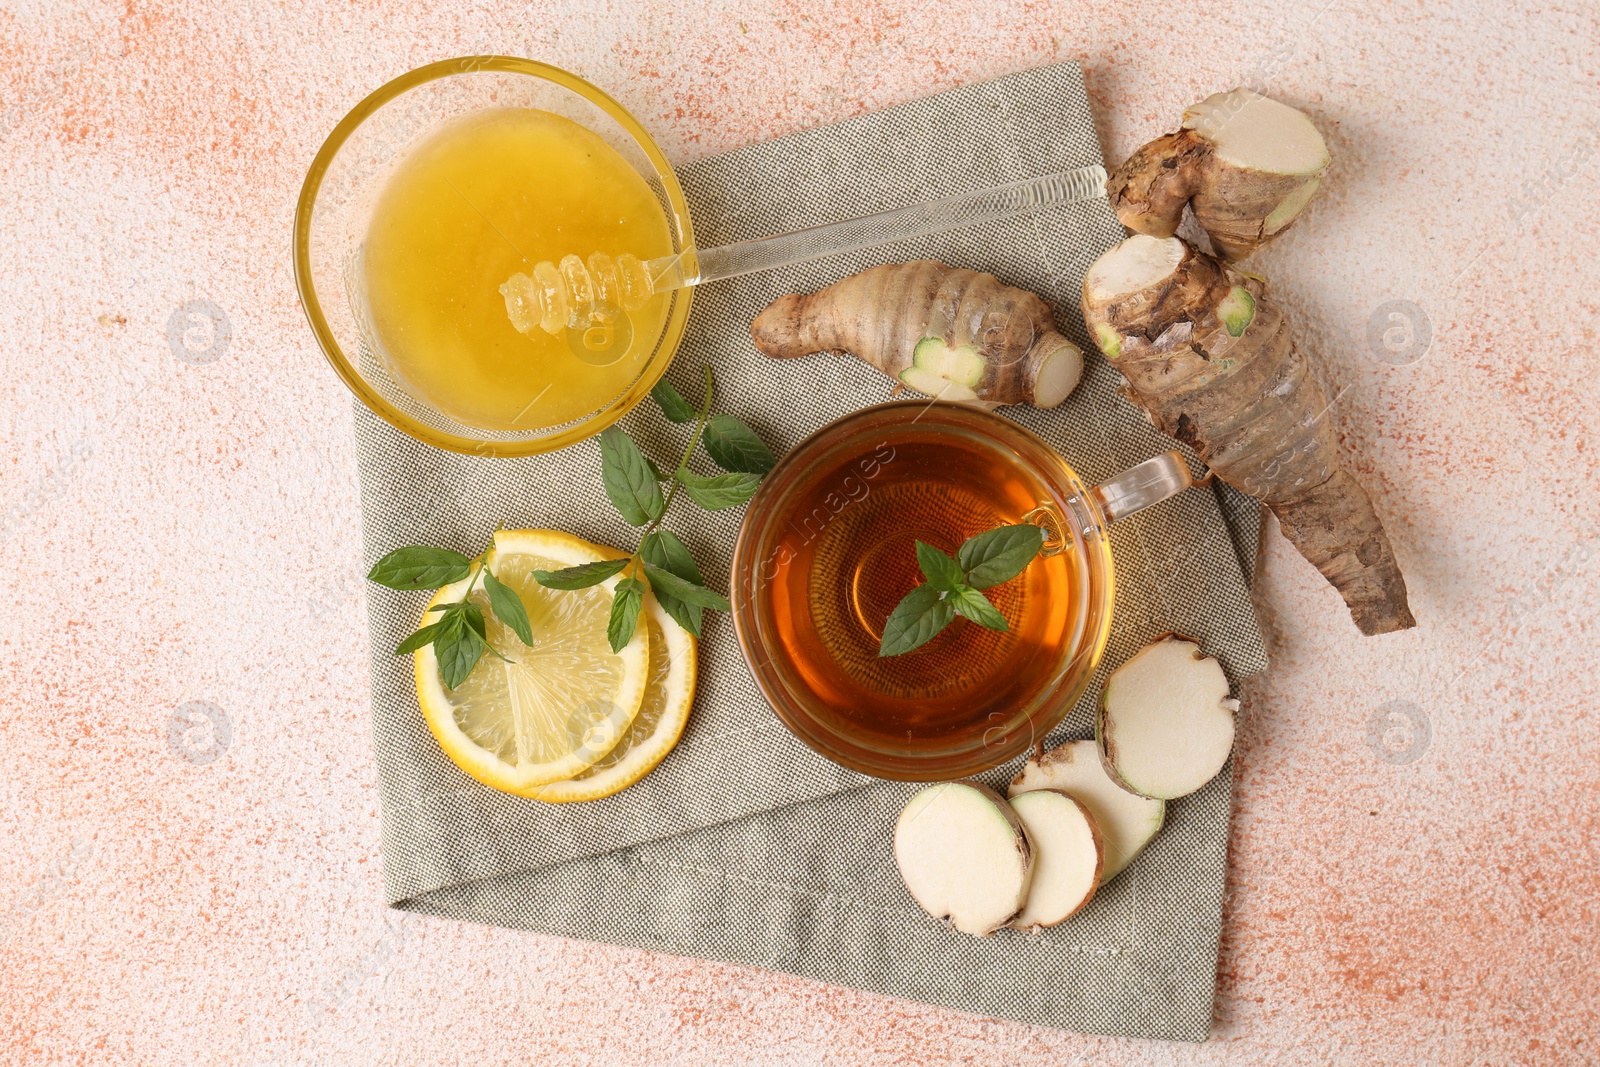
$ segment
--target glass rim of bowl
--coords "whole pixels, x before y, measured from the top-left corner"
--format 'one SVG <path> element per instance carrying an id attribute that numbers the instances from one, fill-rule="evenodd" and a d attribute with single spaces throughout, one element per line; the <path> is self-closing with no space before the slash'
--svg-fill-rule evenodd
<path id="1" fill-rule="evenodd" d="M 449 76 L 494 71 L 534 77 L 567 89 L 602 110 L 632 137 L 657 174 L 680 229 L 682 249 L 695 247 L 691 216 L 675 171 L 646 129 L 615 99 L 583 78 L 550 64 L 509 55 L 474 55 L 438 61 L 413 69 L 387 82 L 358 102 L 335 126 L 316 153 L 308 169 L 295 207 L 292 258 L 296 289 L 309 324 L 323 354 L 345 385 L 370 411 L 412 438 L 449 451 L 489 457 L 520 457 L 556 451 L 589 438 L 614 423 L 646 397 L 665 373 L 672 358 L 652 358 L 629 388 L 594 413 L 542 436 L 518 439 L 471 437 L 431 426 L 403 412 L 372 386 L 349 359 L 328 321 L 313 278 L 311 239 L 317 197 L 330 165 L 355 131 L 384 105 L 422 84 Z M 675 353 L 685 331 L 692 302 L 692 290 L 681 291 L 663 328 L 656 350 Z"/>
<path id="2" fill-rule="evenodd" d="M 907 781 L 949 780 L 984 773 L 1020 754 L 1066 720 L 1090 686 L 1109 642 L 1115 604 L 1115 564 L 1105 532 L 1108 524 L 1081 477 L 1056 449 L 1028 428 L 1002 416 L 963 405 L 935 401 L 903 400 L 871 405 L 840 417 L 807 436 L 782 457 L 749 504 L 735 543 L 730 572 L 733 623 L 740 650 L 762 695 L 785 727 L 811 749 L 846 768 L 885 779 Z M 781 476 L 826 445 L 826 439 L 855 429 L 854 424 L 891 411 L 942 410 L 955 419 L 996 425 L 1032 450 L 1038 463 L 1054 469 L 1035 473 L 1046 481 L 1056 478 L 1073 488 L 1086 513 L 1071 505 L 1059 510 L 1085 550 L 1085 562 L 1102 593 L 1093 605 L 1079 644 L 1057 674 L 1041 682 L 1032 710 L 1011 726 L 1002 745 L 988 742 L 961 750 L 928 753 L 863 746 L 826 725 L 825 718 L 806 705 L 796 683 L 774 665 L 779 653 L 767 639 L 757 606 L 762 560 L 772 546 L 763 534 L 776 520 L 776 503 L 786 498 L 791 486 Z"/>

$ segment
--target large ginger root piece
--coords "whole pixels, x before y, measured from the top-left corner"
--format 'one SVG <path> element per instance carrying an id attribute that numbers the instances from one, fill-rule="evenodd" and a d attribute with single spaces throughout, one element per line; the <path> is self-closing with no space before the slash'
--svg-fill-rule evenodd
<path id="1" fill-rule="evenodd" d="M 1187 202 L 1220 256 L 1233 261 L 1250 255 L 1260 245 L 1286 230 L 1311 200 L 1331 159 L 1322 137 L 1303 112 L 1247 89 L 1239 88 L 1211 96 L 1185 111 L 1181 130 L 1145 144 L 1110 176 L 1106 192 L 1123 225 L 1139 233 L 1162 238 L 1174 235 Z"/>
<path id="2" fill-rule="evenodd" d="M 1076 386 L 1082 367 L 1082 351 L 1058 332 L 1049 306 L 1035 294 L 1003 285 L 993 276 L 925 260 L 868 269 L 811 295 L 787 295 L 770 304 L 751 324 L 755 347 L 772 358 L 793 358 L 821 352 L 849 352 L 911 388 L 933 397 L 992 406 L 1027 402 L 1043 408 L 1058 405 Z"/>
<path id="3" fill-rule="evenodd" d="M 1087 325 L 1106 356 L 1128 379 L 1124 393 L 1143 408 L 1158 428 L 1191 447 L 1219 478 L 1270 506 L 1291 543 L 1340 591 L 1362 633 L 1371 635 L 1414 627 L 1403 578 L 1389 540 L 1363 488 L 1342 468 L 1339 447 L 1326 414 L 1332 403 L 1290 340 L 1283 311 L 1265 295 L 1265 284 L 1189 247 L 1180 239 L 1133 236 L 1097 259 L 1086 276 L 1082 304 Z"/>

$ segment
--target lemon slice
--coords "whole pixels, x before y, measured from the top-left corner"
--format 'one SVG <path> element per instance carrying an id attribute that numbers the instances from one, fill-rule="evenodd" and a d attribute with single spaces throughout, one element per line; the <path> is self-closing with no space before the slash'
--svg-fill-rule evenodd
<path id="1" fill-rule="evenodd" d="M 453 691 L 444 687 L 432 645 L 415 652 L 415 677 L 420 710 L 443 750 L 463 771 L 490 787 L 518 795 L 532 795 L 538 788 L 582 772 L 615 748 L 639 713 L 648 679 L 650 633 L 643 611 L 631 641 L 617 654 L 610 649 L 606 631 L 619 575 L 584 590 L 552 590 L 539 585 L 531 575 L 534 570 L 556 570 L 609 557 L 578 537 L 555 531 L 498 531 L 487 561 L 496 578 L 519 593 L 528 614 L 534 644 L 527 646 L 492 613 L 479 576 L 471 594 L 485 614 L 488 641 L 510 664 L 486 652 L 467 679 Z M 430 604 L 460 600 L 468 579 L 438 590 Z"/>
<path id="2" fill-rule="evenodd" d="M 697 671 L 697 643 L 695 637 L 668 615 L 652 594 L 647 594 L 642 615 L 649 634 L 649 669 L 641 710 L 615 747 L 591 766 L 570 779 L 544 786 L 528 794 L 536 799 L 560 803 L 597 799 L 612 795 L 639 781 L 659 764 L 677 744 L 685 728 L 693 700 Z M 600 552 L 613 556 L 622 554 L 602 547 Z"/>

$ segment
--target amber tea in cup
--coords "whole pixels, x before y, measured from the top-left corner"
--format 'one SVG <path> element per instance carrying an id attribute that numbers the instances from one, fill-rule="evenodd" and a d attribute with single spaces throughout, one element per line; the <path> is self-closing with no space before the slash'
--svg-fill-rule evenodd
<path id="1" fill-rule="evenodd" d="M 884 777 L 929 780 L 974 773 L 1010 759 L 1052 729 L 1079 698 L 1094 671 L 1110 626 L 1113 569 L 1103 527 L 1110 519 L 1107 504 L 1126 499 L 1127 481 L 1091 490 L 1044 441 L 1009 420 L 967 406 L 916 401 L 883 405 L 850 415 L 814 435 L 786 457 L 752 501 L 734 555 L 735 624 L 746 658 L 779 717 L 807 744 L 846 766 Z M 897 603 L 922 581 L 914 544 L 921 539 L 954 557 L 963 540 L 988 529 L 1034 521 L 1046 529 L 1046 549 L 1018 577 L 984 591 L 1009 622 L 1008 632 L 991 631 L 958 617 L 933 640 L 904 656 L 878 656 L 884 624 Z M 1188 470 L 1174 457 L 1158 457 L 1172 493 L 1188 484 Z"/>

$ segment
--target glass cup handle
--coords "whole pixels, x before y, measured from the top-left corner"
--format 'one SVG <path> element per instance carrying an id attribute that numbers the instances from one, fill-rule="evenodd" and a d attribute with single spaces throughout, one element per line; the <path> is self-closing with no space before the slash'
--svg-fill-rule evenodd
<path id="1" fill-rule="evenodd" d="M 1089 494 L 1099 506 L 1108 523 L 1113 523 L 1127 516 L 1168 499 L 1196 484 L 1185 459 L 1176 451 L 1169 451 L 1140 463 L 1091 490 Z"/>

